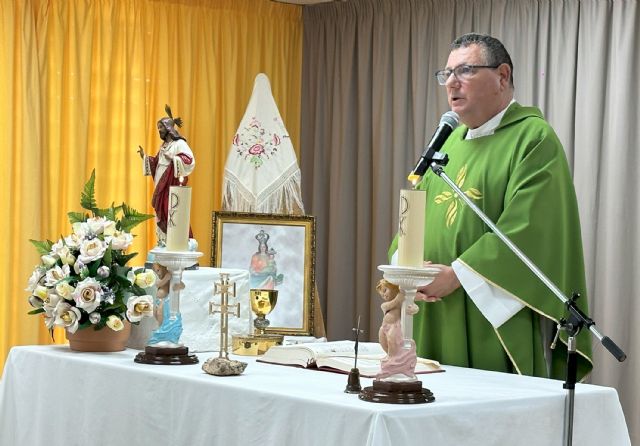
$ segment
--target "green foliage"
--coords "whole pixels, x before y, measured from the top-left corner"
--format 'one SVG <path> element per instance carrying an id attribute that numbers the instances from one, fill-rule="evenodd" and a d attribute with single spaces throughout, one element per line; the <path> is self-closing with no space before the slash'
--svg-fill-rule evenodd
<path id="1" fill-rule="evenodd" d="M 122 205 L 116 206 L 115 207 L 113 202 L 109 208 L 101 209 L 96 209 L 96 215 L 100 217 L 103 217 L 109 220 L 113 221 L 117 221 L 117 215 L 122 209 Z"/>
<path id="2" fill-rule="evenodd" d="M 145 214 L 139 212 L 134 209 L 123 203 L 121 206 L 123 213 L 123 217 L 120 221 L 120 229 L 127 232 L 130 232 L 132 228 L 145 221 L 154 217 L 153 215 Z"/>
<path id="3" fill-rule="evenodd" d="M 116 222 L 118 229 L 129 233 L 134 227 L 143 222 L 154 217 L 154 215 L 139 212 L 124 203 L 115 207 L 113 202 L 109 208 L 98 208 L 95 196 L 95 170 L 94 168 L 89 179 L 84 186 L 81 196 L 80 203 L 83 208 L 91 212 L 92 216 L 97 217 L 103 217 L 108 220 Z M 68 212 L 68 216 L 71 224 L 79 222 L 85 222 L 89 216 L 85 213 L 81 212 Z M 122 212 L 122 218 L 118 221 L 118 215 Z"/>
<path id="4" fill-rule="evenodd" d="M 90 211 L 95 215 L 97 204 L 95 200 L 95 169 L 93 169 L 90 178 L 85 185 L 81 194 L 81 198 L 80 203 L 83 208 Z"/>
<path id="5" fill-rule="evenodd" d="M 96 277 L 98 268 L 102 265 L 102 261 L 103 260 L 99 259 L 89 263 L 87 266 L 89 273 L 88 277 Z"/>
<path id="6" fill-rule="evenodd" d="M 137 255 L 137 253 L 124 254 L 120 252 L 116 251 L 112 252 L 114 262 L 123 267 L 126 263 Z"/>
<path id="7" fill-rule="evenodd" d="M 86 221 L 87 217 L 87 214 L 80 212 L 69 212 L 67 213 L 70 223 L 72 224 Z"/>
<path id="8" fill-rule="evenodd" d="M 133 285 L 130 291 L 136 296 L 142 296 L 147 294 L 144 289 L 136 285 Z"/>
<path id="9" fill-rule="evenodd" d="M 39 241 L 37 240 L 29 239 L 30 242 L 35 246 L 37 250 L 40 255 L 47 255 L 50 253 L 53 242 L 50 240 Z"/>
<path id="10" fill-rule="evenodd" d="M 103 256 L 103 263 L 106 265 L 111 265 L 112 263 L 112 255 L 113 251 L 112 248 L 112 244 L 110 243 L 105 252 Z"/>

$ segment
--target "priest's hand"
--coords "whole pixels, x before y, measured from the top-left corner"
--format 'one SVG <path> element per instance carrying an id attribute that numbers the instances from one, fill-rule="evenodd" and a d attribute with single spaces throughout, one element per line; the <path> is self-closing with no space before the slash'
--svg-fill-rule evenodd
<path id="1" fill-rule="evenodd" d="M 435 302 L 439 301 L 444 297 L 450 294 L 460 287 L 461 285 L 452 267 L 450 266 L 430 263 L 429 266 L 435 267 L 441 270 L 430 284 L 418 288 L 415 300 L 418 301 Z"/>
<path id="2" fill-rule="evenodd" d="M 145 154 L 143 149 L 140 145 L 139 148 L 137 152 L 142 159 L 144 159 Z"/>

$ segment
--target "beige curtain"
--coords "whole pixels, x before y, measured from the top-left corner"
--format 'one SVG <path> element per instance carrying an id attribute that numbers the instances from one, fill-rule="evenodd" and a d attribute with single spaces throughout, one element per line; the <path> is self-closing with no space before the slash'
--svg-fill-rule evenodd
<path id="1" fill-rule="evenodd" d="M 155 121 L 164 115 L 165 102 L 186 123 L 180 131 L 187 139 L 198 162 L 189 183 L 194 187 L 191 225 L 204 255 L 200 264 L 208 265 L 211 242 L 211 212 L 220 208 L 223 172 L 228 151 L 258 73 L 266 73 L 295 148 L 299 148 L 299 132 L 302 43 L 302 7 L 264 0 L 0 0 L 0 120 L 5 147 L 0 180 L 0 239 L 4 243 L 0 260 L 0 373 L 8 350 L 15 345 L 51 342 L 41 316 L 29 316 L 26 283 L 39 258 L 29 239 L 53 239 L 70 233 L 67 211 L 79 211 L 80 192 L 92 169 L 96 169 L 96 199 L 101 206 L 125 202 L 140 211 L 151 213 L 152 179 L 143 176 L 137 148 L 141 144 L 149 154 L 156 154 L 160 143 Z M 147 251 L 155 244 L 154 223 L 150 221 L 134 230 L 136 237 L 132 251 L 141 253 L 131 264 L 142 265 Z M 56 334 L 56 342 L 66 342 L 61 329 Z"/>
<path id="2" fill-rule="evenodd" d="M 326 305 L 327 332 L 330 338 L 352 337 L 351 328 L 358 315 L 363 315 L 368 337 L 375 339 L 381 316 L 374 284 L 381 276 L 375 266 L 387 263 L 386 251 L 396 227 L 399 189 L 406 186 L 406 177 L 447 106 L 445 90 L 438 86 L 432 74 L 446 64 L 450 42 L 457 36 L 472 31 L 492 34 L 503 41 L 513 57 L 516 100 L 540 107 L 561 138 L 573 170 L 581 213 L 591 314 L 601 331 L 614 339 L 630 355 L 626 362 L 619 363 L 595 341 L 595 369 L 591 381 L 618 389 L 634 444 L 640 444 L 640 328 L 640 282 L 637 272 L 640 255 L 640 210 L 635 173 L 640 168 L 638 119 L 640 26 L 636 0 L 567 0 L 560 2 L 525 0 L 355 0 L 304 8 L 304 24 L 301 141 L 301 163 L 305 204 L 318 219 L 318 283 Z"/>

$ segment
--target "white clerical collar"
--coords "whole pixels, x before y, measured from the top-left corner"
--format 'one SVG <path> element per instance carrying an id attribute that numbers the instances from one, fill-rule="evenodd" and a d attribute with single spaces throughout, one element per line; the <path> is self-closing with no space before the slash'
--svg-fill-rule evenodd
<path id="1" fill-rule="evenodd" d="M 496 129 L 500 123 L 509 106 L 515 102 L 515 99 L 512 99 L 510 103 L 501 111 L 482 125 L 474 129 L 469 129 L 464 139 L 473 139 L 493 134 Z"/>

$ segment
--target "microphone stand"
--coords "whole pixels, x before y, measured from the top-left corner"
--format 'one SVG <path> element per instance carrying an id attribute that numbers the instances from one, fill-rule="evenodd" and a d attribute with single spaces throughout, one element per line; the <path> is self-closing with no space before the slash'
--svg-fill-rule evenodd
<path id="1" fill-rule="evenodd" d="M 568 317 L 560 319 L 558 327 L 551 349 L 555 347 L 560 330 L 564 330 L 568 333 L 567 350 L 567 365 L 566 380 L 563 386 L 567 391 L 567 397 L 565 401 L 565 410 L 564 445 L 572 446 L 575 387 L 577 376 L 577 363 L 576 338 L 581 329 L 585 327 L 589 329 L 609 352 L 620 362 L 626 360 L 626 354 L 607 336 L 603 336 L 595 327 L 595 322 L 587 316 L 577 307 L 576 301 L 580 294 L 574 294 L 570 300 L 562 292 L 483 212 L 444 172 L 444 167 L 449 161 L 447 154 L 440 152 L 433 152 L 428 160 L 431 170 L 451 187 L 458 195 L 474 212 L 503 242 L 545 285 L 567 307 Z"/>

